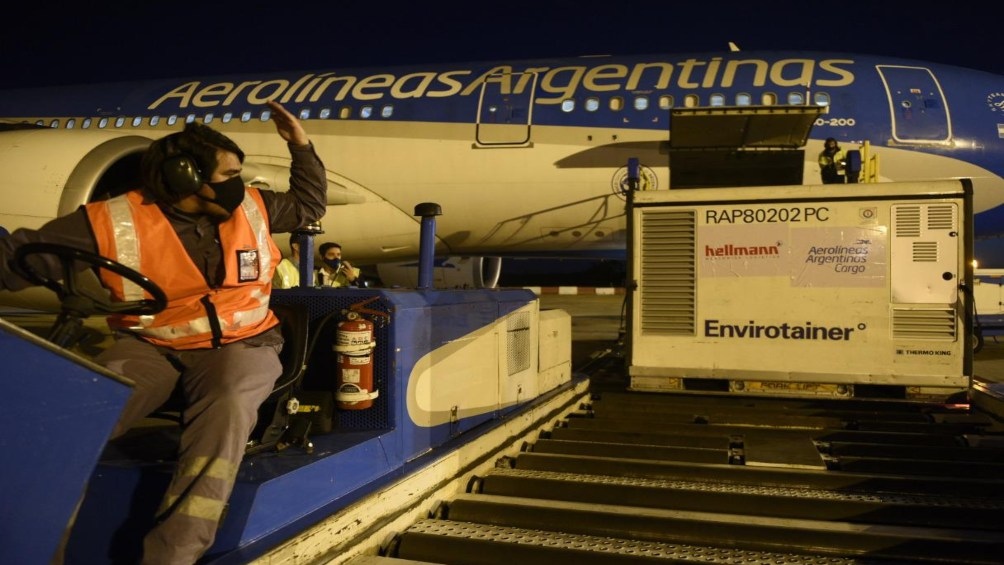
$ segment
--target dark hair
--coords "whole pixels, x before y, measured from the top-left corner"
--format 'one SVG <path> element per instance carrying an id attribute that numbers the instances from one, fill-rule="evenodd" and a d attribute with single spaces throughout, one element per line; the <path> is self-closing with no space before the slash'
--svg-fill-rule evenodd
<path id="1" fill-rule="evenodd" d="M 332 242 L 328 242 L 321 244 L 318 250 L 319 254 L 323 257 L 327 250 L 332 248 L 336 248 L 341 249 L 341 247 L 338 243 Z"/>
<path id="2" fill-rule="evenodd" d="M 221 149 L 236 154 L 241 164 L 246 156 L 236 143 L 226 136 L 207 126 L 193 122 L 186 125 L 183 131 L 171 134 L 153 142 L 143 156 L 141 164 L 141 173 L 144 186 L 156 200 L 167 203 L 176 203 L 181 197 L 165 183 L 163 176 L 163 164 L 166 159 L 180 155 L 186 155 L 194 161 L 203 179 L 207 180 L 218 165 L 217 151 Z"/>
<path id="3" fill-rule="evenodd" d="M 301 245 L 304 239 L 304 235 L 298 232 L 290 233 L 289 240 L 289 245 L 291 253 L 294 252 L 293 245 Z"/>

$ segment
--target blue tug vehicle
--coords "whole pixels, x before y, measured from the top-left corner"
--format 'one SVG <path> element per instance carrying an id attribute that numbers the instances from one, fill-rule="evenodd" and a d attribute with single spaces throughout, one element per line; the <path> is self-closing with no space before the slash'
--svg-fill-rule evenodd
<path id="1" fill-rule="evenodd" d="M 286 343 L 282 355 L 284 372 L 262 408 L 214 544 L 201 563 L 247 563 L 295 545 L 299 557 L 353 551 L 354 540 L 373 536 L 379 525 L 429 503 L 444 486 L 457 483 L 507 449 L 518 449 L 520 438 L 574 408 L 587 393 L 588 381 L 571 373 L 571 318 L 561 310 L 541 311 L 535 293 L 524 289 L 436 290 L 431 285 L 435 205 L 419 205 L 415 214 L 423 216 L 419 285 L 414 289 L 300 287 L 273 291 L 270 305 L 280 318 Z M 2 441 L 9 455 L 0 466 L 0 492 L 5 508 L 0 533 L 5 563 L 48 563 L 67 532 L 66 564 L 133 563 L 172 473 L 180 428 L 169 405 L 138 428 L 109 443 L 110 434 L 131 390 L 131 383 L 69 348 L 85 317 L 115 308 L 153 308 L 157 295 L 141 304 L 111 305 L 80 296 L 71 275 L 60 281 L 41 281 L 59 294 L 64 308 L 47 340 L 0 317 L 0 352 L 7 361 L 3 416 L 8 432 Z M 45 248 L 23 251 L 65 255 L 64 264 L 91 260 L 97 268 L 119 268 L 116 264 L 72 250 Z M 354 527 L 323 535 L 325 520 L 342 519 L 357 508 L 365 517 L 347 519 Z M 312 242 L 301 265 L 301 280 L 310 280 Z M 411 479 L 407 492 L 394 494 L 395 485 Z M 414 477 L 424 474 L 423 487 L 414 487 Z M 310 538 L 310 544 L 296 544 L 297 537 Z"/>

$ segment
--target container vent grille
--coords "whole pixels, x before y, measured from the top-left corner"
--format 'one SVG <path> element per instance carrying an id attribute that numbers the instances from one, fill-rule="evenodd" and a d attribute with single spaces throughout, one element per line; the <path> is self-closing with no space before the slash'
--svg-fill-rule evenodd
<path id="1" fill-rule="evenodd" d="M 897 339 L 925 339 L 954 341 L 957 335 L 956 316 L 955 311 L 950 308 L 939 308 L 935 309 L 893 309 L 893 336 Z"/>
<path id="2" fill-rule="evenodd" d="M 696 236 L 696 213 L 692 210 L 647 211 L 641 215 L 641 275 L 640 282 L 641 330 L 644 334 L 690 336 L 695 335 L 696 301 L 696 269 L 695 258 Z"/>

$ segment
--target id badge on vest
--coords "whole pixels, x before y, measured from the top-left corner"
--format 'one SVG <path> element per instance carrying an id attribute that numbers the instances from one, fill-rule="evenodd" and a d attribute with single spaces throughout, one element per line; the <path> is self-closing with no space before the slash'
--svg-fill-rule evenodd
<path id="1" fill-rule="evenodd" d="M 237 250 L 237 263 L 239 268 L 238 275 L 238 282 L 242 283 L 254 281 L 258 280 L 260 273 L 259 252 L 255 249 Z"/>

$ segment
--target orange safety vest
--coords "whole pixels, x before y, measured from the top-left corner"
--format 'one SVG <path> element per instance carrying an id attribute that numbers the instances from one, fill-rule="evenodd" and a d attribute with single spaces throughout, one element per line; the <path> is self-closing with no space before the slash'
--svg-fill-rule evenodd
<path id="1" fill-rule="evenodd" d="M 225 277 L 221 287 L 211 288 L 202 273 L 191 259 L 166 216 L 155 203 L 145 201 L 141 191 L 135 190 L 110 200 L 88 204 L 85 208 L 101 255 L 115 260 L 143 274 L 159 285 L 167 295 L 168 306 L 159 314 L 139 316 L 113 315 L 107 318 L 112 330 L 126 330 L 142 337 L 149 342 L 178 349 L 211 348 L 259 334 L 279 323 L 269 308 L 272 275 L 282 255 L 270 235 L 264 203 L 257 189 L 247 186 L 243 201 L 229 219 L 219 224 L 219 233 L 225 265 Z M 149 297 L 138 286 L 107 270 L 101 269 L 101 280 L 115 300 L 137 300 Z"/>

